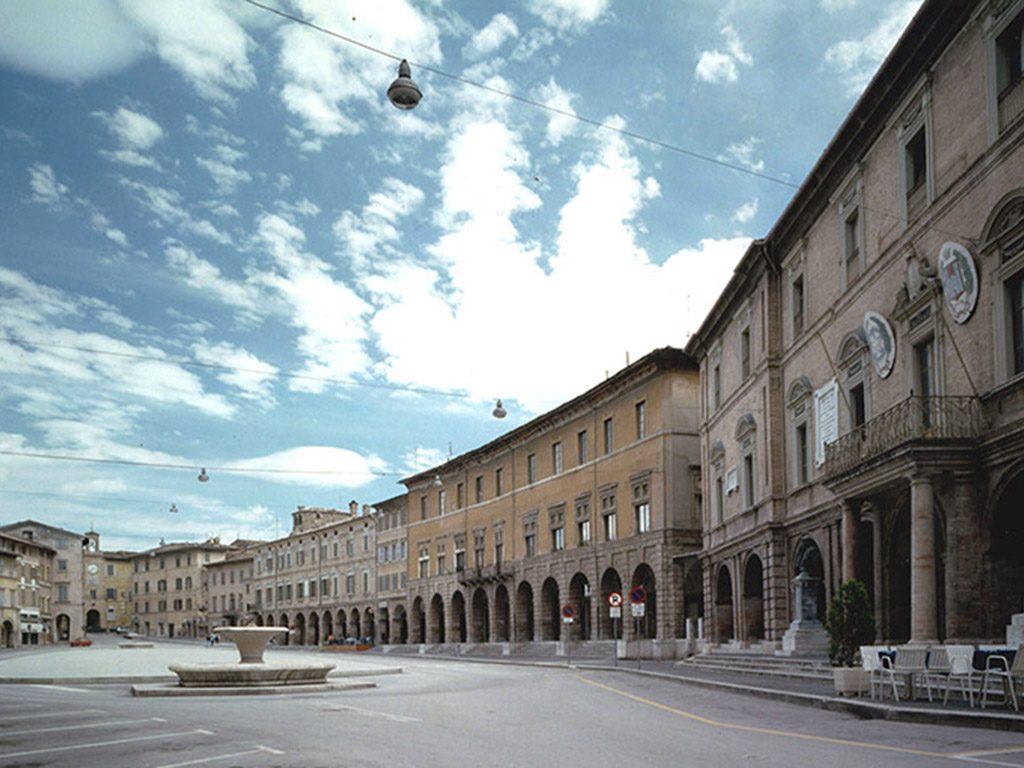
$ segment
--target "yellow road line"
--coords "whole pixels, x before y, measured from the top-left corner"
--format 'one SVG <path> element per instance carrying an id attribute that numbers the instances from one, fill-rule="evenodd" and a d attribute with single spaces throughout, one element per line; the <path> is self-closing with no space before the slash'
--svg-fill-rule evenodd
<path id="1" fill-rule="evenodd" d="M 993 748 L 963 752 L 951 753 L 947 756 L 952 757 L 961 758 L 982 756 L 986 755 L 1003 754 L 1024 752 L 1024 746 L 1011 746 L 1013 747 Z"/>
<path id="2" fill-rule="evenodd" d="M 766 735 L 845 746 L 937 758 L 949 758 L 954 759 L 960 755 L 949 754 L 881 744 L 841 739 L 737 724 L 718 721 L 657 702 L 577 675 L 578 679 L 586 683 L 635 701 L 709 726 Z M 966 756 L 972 753 L 962 753 Z"/>

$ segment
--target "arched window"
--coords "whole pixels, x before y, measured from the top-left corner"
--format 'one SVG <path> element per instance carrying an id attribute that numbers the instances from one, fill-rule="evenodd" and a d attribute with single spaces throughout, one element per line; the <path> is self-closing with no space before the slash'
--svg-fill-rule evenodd
<path id="1" fill-rule="evenodd" d="M 805 376 L 800 376 L 790 385 L 787 397 L 787 402 L 790 424 L 792 465 L 790 475 L 794 488 L 810 483 L 812 476 L 811 447 L 812 443 L 811 402 L 812 389 L 809 379 Z"/>
<path id="2" fill-rule="evenodd" d="M 739 484 L 742 502 L 742 508 L 745 510 L 753 507 L 758 496 L 756 478 L 756 434 L 756 422 L 751 414 L 746 414 L 741 417 L 736 426 L 735 437 L 738 442 L 741 459 L 741 466 Z"/>

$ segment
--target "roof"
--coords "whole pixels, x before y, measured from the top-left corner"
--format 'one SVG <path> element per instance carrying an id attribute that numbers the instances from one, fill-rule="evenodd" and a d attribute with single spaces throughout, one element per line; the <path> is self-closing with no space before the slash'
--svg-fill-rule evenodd
<path id="1" fill-rule="evenodd" d="M 56 550 L 38 541 L 24 538 L 8 532 L 0 530 L 0 538 L 30 546 L 56 554 Z M 0 550 L 0 554 L 6 552 L 6 550 Z"/>
<path id="2" fill-rule="evenodd" d="M 680 349 L 673 347 L 664 347 L 655 350 L 622 369 L 591 389 L 482 446 L 450 459 L 442 465 L 425 470 L 400 481 L 408 487 L 430 479 L 439 474 L 446 474 L 482 457 L 523 442 L 580 412 L 589 411 L 595 401 L 610 399 L 638 381 L 657 372 L 675 370 L 698 371 L 698 364 L 692 356 Z"/>

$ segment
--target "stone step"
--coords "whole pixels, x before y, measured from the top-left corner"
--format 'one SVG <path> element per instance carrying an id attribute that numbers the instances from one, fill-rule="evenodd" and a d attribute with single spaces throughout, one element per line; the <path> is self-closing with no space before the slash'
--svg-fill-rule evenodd
<path id="1" fill-rule="evenodd" d="M 700 654 L 676 663 L 676 667 L 692 667 L 698 669 L 764 676 L 816 680 L 832 680 L 832 669 L 826 659 L 797 659 L 769 656 L 758 657 L 748 654 Z"/>

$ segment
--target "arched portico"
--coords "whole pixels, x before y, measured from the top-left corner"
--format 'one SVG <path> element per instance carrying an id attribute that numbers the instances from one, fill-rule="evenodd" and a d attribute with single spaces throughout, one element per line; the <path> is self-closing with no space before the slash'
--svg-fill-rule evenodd
<path id="1" fill-rule="evenodd" d="M 569 625 L 569 634 L 573 639 L 582 640 L 587 640 L 591 639 L 592 621 L 592 610 L 591 589 L 589 581 L 584 574 L 578 572 L 571 579 L 569 589 L 569 602 L 575 610 L 574 624 Z"/>
<path id="2" fill-rule="evenodd" d="M 600 589 L 601 599 L 600 603 L 598 625 L 598 637 L 602 639 L 621 639 L 623 623 L 621 616 L 617 619 L 611 617 L 608 600 L 609 595 L 613 593 L 623 594 L 621 577 L 615 568 L 607 568 L 601 576 Z M 623 610 L 620 605 L 620 615 Z"/>
<path id="3" fill-rule="evenodd" d="M 522 581 L 517 588 L 516 594 L 515 619 L 515 642 L 532 642 L 535 637 L 534 614 L 534 598 L 532 586 L 526 581 Z"/>
<path id="4" fill-rule="evenodd" d="M 761 560 L 756 554 L 752 554 L 747 559 L 744 570 L 743 589 L 743 607 L 742 612 L 744 627 L 743 638 L 749 640 L 760 640 L 765 638 L 763 568 Z"/>
<path id="5" fill-rule="evenodd" d="M 431 600 L 427 628 L 428 631 L 427 638 L 427 643 L 446 643 L 445 612 L 444 603 L 440 594 L 435 594 Z"/>
<path id="6" fill-rule="evenodd" d="M 464 643 L 468 641 L 466 609 L 465 599 L 461 591 L 456 590 L 453 595 L 451 601 L 451 621 L 452 641 L 458 643 Z"/>
<path id="7" fill-rule="evenodd" d="M 494 635 L 493 640 L 497 642 L 507 642 L 511 639 L 510 635 L 511 621 L 510 602 L 507 587 L 503 584 L 499 584 L 495 591 L 494 608 Z"/>
<path id="8" fill-rule="evenodd" d="M 727 564 L 721 564 L 718 569 L 714 599 L 714 641 L 719 643 L 726 642 L 734 638 L 733 589 L 731 573 Z"/>
<path id="9" fill-rule="evenodd" d="M 558 641 L 561 636 L 560 629 L 561 625 L 560 614 L 559 588 L 556 580 L 552 577 L 548 577 L 542 584 L 540 614 L 541 612 L 541 641 Z"/>
<path id="10" fill-rule="evenodd" d="M 317 613 L 313 612 L 309 614 L 308 625 L 308 631 L 306 639 L 306 643 L 312 645 L 318 644 L 320 638 L 319 629 L 319 618 Z"/>
<path id="11" fill-rule="evenodd" d="M 631 590 L 641 586 L 646 591 L 646 600 L 643 617 L 634 619 L 634 633 L 637 638 L 656 638 L 658 629 L 657 620 L 657 594 L 655 574 L 649 565 L 642 563 L 633 571 Z"/>
<path id="12" fill-rule="evenodd" d="M 473 592 L 472 603 L 472 619 L 470 623 L 469 642 L 484 643 L 490 642 L 490 613 L 488 596 L 483 587 L 479 587 Z"/>

